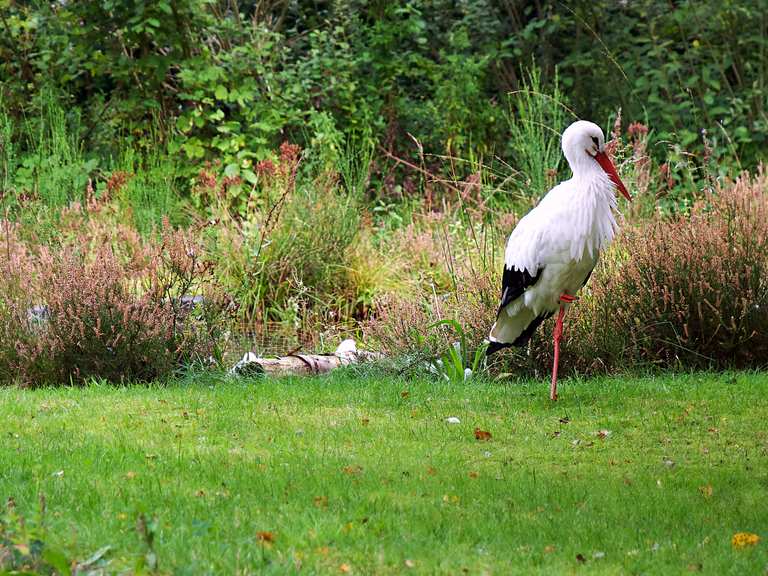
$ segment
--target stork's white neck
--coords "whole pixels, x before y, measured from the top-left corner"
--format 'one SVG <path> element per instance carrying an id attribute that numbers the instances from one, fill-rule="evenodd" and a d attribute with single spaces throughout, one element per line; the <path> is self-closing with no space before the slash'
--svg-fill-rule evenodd
<path id="1" fill-rule="evenodd" d="M 580 150 L 574 154 L 570 149 L 566 154 L 566 158 L 573 174 L 574 179 L 583 181 L 598 177 L 605 174 L 602 168 L 595 159 L 584 150 Z"/>
<path id="2" fill-rule="evenodd" d="M 596 258 L 599 251 L 607 247 L 613 238 L 617 225 L 614 214 L 618 205 L 613 183 L 597 163 L 590 158 L 593 167 L 586 163 L 579 165 L 570 181 L 571 183 L 574 222 L 571 249 L 571 257 L 578 260 L 584 257 Z"/>

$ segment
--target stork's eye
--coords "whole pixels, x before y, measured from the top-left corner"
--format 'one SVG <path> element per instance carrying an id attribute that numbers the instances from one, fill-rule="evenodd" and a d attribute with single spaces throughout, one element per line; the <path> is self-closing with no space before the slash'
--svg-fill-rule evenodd
<path id="1" fill-rule="evenodd" d="M 591 139 L 595 146 L 599 148 L 599 142 L 598 137 L 594 136 L 592 136 Z"/>

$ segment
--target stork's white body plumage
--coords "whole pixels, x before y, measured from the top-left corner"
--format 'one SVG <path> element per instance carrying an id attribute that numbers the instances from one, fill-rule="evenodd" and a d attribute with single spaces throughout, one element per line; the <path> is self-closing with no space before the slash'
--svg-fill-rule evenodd
<path id="1" fill-rule="evenodd" d="M 496 320 L 489 334 L 489 352 L 511 345 L 523 346 L 544 319 L 561 310 L 558 326 L 562 327 L 562 316 L 571 299 L 586 282 L 597 262 L 601 251 L 611 242 L 617 227 L 615 214 L 617 209 L 616 186 L 629 198 L 612 165 L 603 152 L 604 146 L 603 134 L 599 127 L 589 122 L 580 121 L 571 125 L 563 135 L 563 150 L 573 171 L 573 177 L 555 186 L 515 227 L 507 242 L 501 302 Z M 559 332 L 556 336 L 556 352 L 559 352 Z M 556 365 L 553 376 L 553 397 L 556 378 Z"/>
<path id="2" fill-rule="evenodd" d="M 612 240 L 616 227 L 615 211 L 617 204 L 613 184 L 603 174 L 595 174 L 591 180 L 573 178 L 554 187 L 531 212 L 521 219 L 508 240 L 505 253 L 505 268 L 526 271 L 533 276 L 541 269 L 540 279 L 504 308 L 491 331 L 489 340 L 512 344 L 536 317 L 554 314 L 560 307 L 560 295 L 565 294 L 574 295 L 584 284 L 597 262 L 600 253 Z"/>

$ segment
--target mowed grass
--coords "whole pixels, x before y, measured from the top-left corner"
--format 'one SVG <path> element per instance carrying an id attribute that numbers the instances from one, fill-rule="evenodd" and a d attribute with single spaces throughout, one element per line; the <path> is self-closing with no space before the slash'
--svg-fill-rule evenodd
<path id="1" fill-rule="evenodd" d="M 768 375 L 747 373 L 565 381 L 558 404 L 547 401 L 547 382 L 450 384 L 428 380 L 404 380 L 340 373 L 323 378 L 228 382 L 209 377 L 162 387 L 117 388 L 95 385 L 80 389 L 0 389 L 0 498 L 14 497 L 17 512 L 35 518 L 40 492 L 47 498 L 46 542 L 81 560 L 100 547 L 112 545 L 112 566 L 130 568 L 146 549 L 135 528 L 139 513 L 158 518 L 156 547 L 161 572 L 185 574 L 311 573 L 334 574 L 564 574 L 764 574 L 768 564 Z M 734 548 L 730 541 L 736 532 L 753 532 L 762 538 L 754 547 Z M 476 440 L 475 427 L 492 434 L 489 440 Z"/>

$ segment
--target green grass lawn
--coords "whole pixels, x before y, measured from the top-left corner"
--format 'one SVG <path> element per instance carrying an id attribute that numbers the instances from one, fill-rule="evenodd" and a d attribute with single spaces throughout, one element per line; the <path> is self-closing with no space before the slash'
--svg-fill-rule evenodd
<path id="1" fill-rule="evenodd" d="M 340 373 L 326 378 L 222 383 L 210 377 L 164 387 L 56 389 L 38 390 L 0 389 L 0 497 L 15 499 L 17 513 L 35 521 L 40 493 L 46 497 L 45 543 L 79 560 L 107 545 L 112 568 L 132 568 L 148 549 L 136 529 L 139 514 L 157 518 L 155 546 L 160 572 L 186 574 L 309 573 L 588 574 L 765 574 L 768 559 L 768 374 L 741 374 L 599 379 L 563 382 L 559 403 L 547 401 L 547 383 L 506 384 L 479 382 L 460 386 L 426 380 L 397 380 Z M 731 536 L 742 531 L 760 535 L 757 545 L 734 549 Z M 492 434 L 489 440 L 476 440 L 475 427 Z"/>

